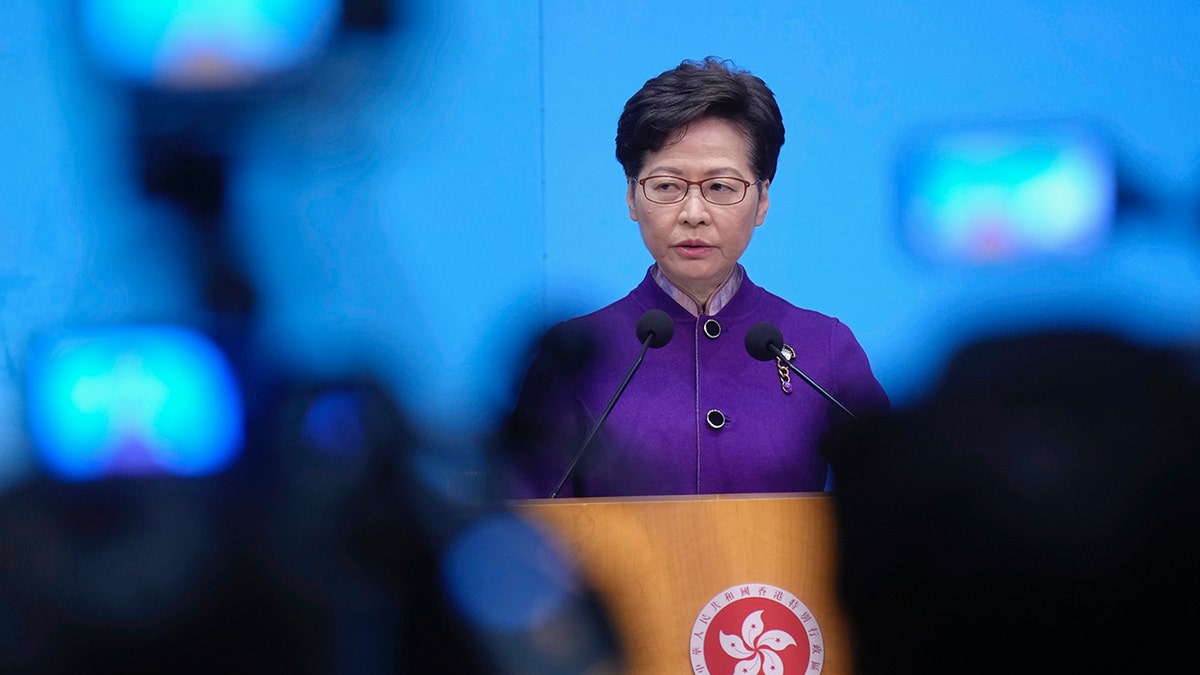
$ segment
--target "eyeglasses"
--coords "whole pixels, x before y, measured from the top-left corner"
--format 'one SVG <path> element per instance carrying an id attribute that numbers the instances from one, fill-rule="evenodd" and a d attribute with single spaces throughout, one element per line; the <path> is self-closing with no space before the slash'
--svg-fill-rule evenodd
<path id="1" fill-rule="evenodd" d="M 745 199 L 749 186 L 761 184 L 761 179 L 753 182 L 734 177 L 722 176 L 708 178 L 701 181 L 691 181 L 675 176 L 656 175 L 633 181 L 642 186 L 644 196 L 649 201 L 660 204 L 674 204 L 684 200 L 691 186 L 698 186 L 704 199 L 713 205 L 733 205 L 741 202 Z"/>

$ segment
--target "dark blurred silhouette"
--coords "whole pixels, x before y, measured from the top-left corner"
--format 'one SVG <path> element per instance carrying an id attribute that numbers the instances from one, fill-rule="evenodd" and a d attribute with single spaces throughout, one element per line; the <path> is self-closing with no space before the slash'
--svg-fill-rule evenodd
<path id="1" fill-rule="evenodd" d="M 426 606 L 430 579 L 433 553 L 406 504 L 397 503 L 398 470 L 412 441 L 402 417 L 382 389 L 366 382 L 293 391 L 271 416 L 255 419 L 244 461 L 226 474 L 202 479 L 156 477 L 65 484 L 42 478 L 4 494 L 0 512 L 0 613 L 6 637 L 0 645 L 0 671 L 36 673 L 413 672 L 426 648 L 442 645 L 461 672 L 486 672 L 478 650 L 462 646 L 464 626 Z M 341 455 L 306 441 L 298 431 L 309 402 L 323 391 L 350 391 L 359 401 L 341 413 L 343 427 L 352 422 L 359 430 L 354 447 L 340 447 Z M 401 560 L 379 558 L 368 544 L 383 529 L 406 554 Z M 442 641 L 431 641 L 423 634 L 434 621 Z"/>
<path id="2" fill-rule="evenodd" d="M 530 340 L 531 346 L 523 360 L 529 370 L 510 384 L 509 397 L 516 402 L 512 411 L 504 418 L 491 442 L 491 454 L 494 461 L 491 490 L 500 497 L 533 492 L 524 482 L 524 477 L 532 473 L 538 458 L 530 449 L 548 446 L 579 448 L 586 435 L 581 431 L 566 428 L 556 420 L 547 420 L 544 413 L 554 401 L 571 395 L 569 384 L 572 377 L 582 375 L 595 358 L 596 352 L 595 336 L 568 323 L 559 323 L 538 337 Z M 580 474 L 576 471 L 572 476 L 577 481 Z M 549 497 L 549 492 L 536 497 Z"/>
<path id="3" fill-rule="evenodd" d="M 1142 347 L 1114 336 L 1083 331 L 986 338 L 961 349 L 923 400 L 857 426 L 842 428 L 826 445 L 839 484 L 834 494 L 840 534 L 839 585 L 853 629 L 860 674 L 1180 672 L 1178 664 L 1190 662 L 1192 640 L 1200 626 L 1200 544 L 1195 535 L 1200 523 L 1200 395 L 1194 363 L 1186 352 Z"/>
<path id="4" fill-rule="evenodd" d="M 0 494 L 0 673 L 405 673 L 619 673 L 614 636 L 594 597 L 579 579 L 549 565 L 536 533 L 491 501 L 457 502 L 444 498 L 417 477 L 412 458 L 419 442 L 387 390 L 368 377 L 281 387 L 267 415 L 254 419 L 244 460 L 227 473 L 206 478 L 146 477 L 68 484 L 40 478 Z M 481 524 L 500 523 L 523 540 L 495 540 L 459 551 Z M 528 620 L 505 623 L 483 621 L 471 605 L 507 610 Z M 447 551 L 454 552 L 454 574 L 447 573 Z"/>

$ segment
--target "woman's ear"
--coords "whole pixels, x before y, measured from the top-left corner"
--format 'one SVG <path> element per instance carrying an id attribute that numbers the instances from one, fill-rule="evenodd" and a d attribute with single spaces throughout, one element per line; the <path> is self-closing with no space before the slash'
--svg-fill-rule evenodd
<path id="1" fill-rule="evenodd" d="M 759 193 L 759 201 L 757 209 L 755 227 L 760 226 L 765 220 L 769 206 L 769 192 L 768 190 L 771 180 L 763 180 L 758 187 Z"/>

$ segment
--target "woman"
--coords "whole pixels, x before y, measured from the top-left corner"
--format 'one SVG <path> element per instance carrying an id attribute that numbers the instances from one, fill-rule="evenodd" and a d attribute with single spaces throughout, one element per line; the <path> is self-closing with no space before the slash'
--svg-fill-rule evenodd
<path id="1" fill-rule="evenodd" d="M 748 329 L 764 320 L 780 328 L 793 362 L 850 410 L 861 414 L 887 405 L 886 396 L 872 374 L 866 356 L 848 328 L 835 319 L 794 306 L 753 284 L 738 262 L 756 228 L 764 222 L 785 127 L 773 94 L 761 79 L 712 57 L 702 62 L 687 62 L 648 81 L 627 103 L 618 123 L 615 152 L 627 176 L 626 203 L 654 261 L 640 285 L 624 298 L 593 313 L 554 327 L 528 374 L 510 429 L 519 496 L 548 497 L 567 471 L 588 430 L 596 423 L 643 348 L 635 332 L 639 317 L 652 308 L 669 313 L 675 334 L 667 345 L 650 351 L 559 493 L 563 496 L 644 495 L 816 491 L 827 485 L 827 466 L 817 447 L 824 432 L 846 415 L 775 361 L 761 362 L 748 355 L 744 340 Z M 589 346 L 587 361 L 563 357 L 582 335 Z"/>

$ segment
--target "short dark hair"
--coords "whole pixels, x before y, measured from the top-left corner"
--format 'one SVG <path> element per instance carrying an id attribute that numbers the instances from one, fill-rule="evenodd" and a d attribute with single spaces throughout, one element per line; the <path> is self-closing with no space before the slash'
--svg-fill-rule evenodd
<path id="1" fill-rule="evenodd" d="M 637 176 L 641 170 L 647 153 L 657 151 L 684 132 L 690 124 L 706 118 L 717 118 L 730 121 L 743 131 L 750 147 L 752 167 L 758 179 L 773 180 L 785 132 L 781 114 L 773 93 L 762 79 L 736 67 L 729 61 L 710 56 L 701 62 L 685 60 L 677 67 L 649 80 L 627 101 L 618 122 L 616 140 L 616 156 L 629 177 Z"/>

